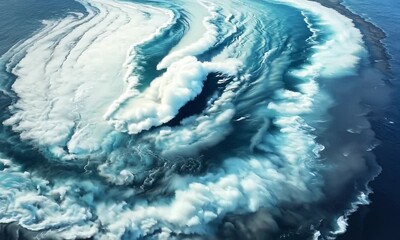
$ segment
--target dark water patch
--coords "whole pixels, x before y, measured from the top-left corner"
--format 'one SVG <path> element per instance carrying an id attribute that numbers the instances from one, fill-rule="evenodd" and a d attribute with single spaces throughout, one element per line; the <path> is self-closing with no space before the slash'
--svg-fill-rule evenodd
<path id="1" fill-rule="evenodd" d="M 16 223 L 9 223 L 7 224 L 0 224 L 0 239 L 3 240 L 31 240 L 38 239 L 40 233 L 38 232 L 28 230 L 20 226 Z"/>
<path id="2" fill-rule="evenodd" d="M 181 108 L 176 116 L 171 120 L 161 126 L 168 126 L 172 127 L 180 125 L 181 121 L 186 118 L 195 115 L 200 114 L 206 107 L 212 96 L 216 93 L 221 94 L 226 85 L 230 82 L 229 80 L 225 81 L 219 84 L 218 82 L 227 77 L 219 73 L 210 73 L 207 77 L 202 90 L 200 94 L 192 100 L 187 103 Z"/>
<path id="3" fill-rule="evenodd" d="M 25 228 L 21 226 L 17 223 L 15 222 L 11 222 L 13 223 L 0 224 L 0 239 L 3 240 L 39 240 L 37 239 L 46 240 L 52 240 L 63 239 L 54 234 L 49 234 L 48 232 L 44 231 L 32 231 Z M 77 240 L 93 240 L 94 238 L 92 237 L 90 238 L 74 238 Z"/>

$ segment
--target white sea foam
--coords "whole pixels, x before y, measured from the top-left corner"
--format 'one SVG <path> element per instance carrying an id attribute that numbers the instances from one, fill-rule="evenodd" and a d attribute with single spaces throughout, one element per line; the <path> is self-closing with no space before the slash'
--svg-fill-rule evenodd
<path id="1" fill-rule="evenodd" d="M 312 64 L 295 73 L 299 76 L 305 77 L 317 74 L 323 77 L 337 77 L 343 75 L 355 74 L 361 57 L 366 54 L 365 49 L 360 30 L 356 29 L 351 19 L 344 16 L 332 9 L 324 7 L 319 3 L 310 1 L 277 0 L 280 2 L 284 2 L 302 10 L 304 14 L 310 13 L 319 19 L 319 24 L 328 27 L 332 33 L 324 44 L 314 46 L 315 53 L 311 58 Z M 305 18 L 306 22 L 315 36 L 317 30 L 311 26 L 306 16 Z"/>
<path id="2" fill-rule="evenodd" d="M 206 8 L 209 15 L 206 15 L 202 21 L 204 26 L 205 31 L 198 39 L 192 38 L 191 33 L 187 34 L 189 35 L 193 41 L 183 47 L 178 47 L 169 54 L 158 64 L 157 68 L 160 69 L 168 68 L 172 64 L 178 60 L 183 58 L 187 56 L 196 56 L 203 53 L 207 50 L 214 46 L 218 41 L 219 36 L 224 34 L 218 26 L 212 22 L 220 19 L 218 18 L 224 17 L 219 13 L 220 7 L 210 1 L 204 0 L 199 0 L 200 6 Z M 229 27 L 234 29 L 234 26 L 231 26 L 227 21 L 225 25 Z M 198 8 L 192 10 L 192 12 L 197 12 Z M 198 29 L 194 29 L 194 31 L 198 31 Z M 222 27 L 226 28 L 226 26 Z"/>
<path id="3" fill-rule="evenodd" d="M 172 21 L 170 11 L 123 2 L 95 0 L 97 1 L 83 2 L 89 14 L 85 16 L 71 15 L 57 22 L 51 23 L 37 34 L 37 39 L 29 39 L 18 47 L 12 49 L 10 54 L 17 55 L 21 52 L 27 53 L 13 68 L 13 73 L 18 77 L 11 89 L 22 99 L 10 108 L 14 115 L 3 123 L 12 126 L 13 130 L 21 133 L 21 139 L 30 140 L 42 147 L 48 148 L 57 158 L 67 154 L 62 147 L 67 145 L 70 158 L 75 155 L 88 154 L 100 151 L 113 140 L 111 135 L 112 129 L 102 117 L 107 110 L 111 102 L 118 98 L 124 90 L 124 79 L 130 70 L 129 63 L 132 53 L 132 47 L 157 35 L 161 29 Z M 143 11 L 150 13 L 151 17 L 147 18 Z"/>
<path id="4" fill-rule="evenodd" d="M 360 192 L 357 197 L 357 200 L 351 203 L 351 208 L 344 213 L 344 215 L 338 217 L 336 221 L 336 225 L 337 225 L 335 230 L 331 232 L 334 236 L 342 234 L 346 232 L 347 230 L 349 217 L 355 212 L 357 211 L 360 206 L 364 205 L 368 205 L 370 202 L 368 198 L 368 196 L 371 192 L 371 190 L 367 189 L 368 190 L 364 192 Z"/>
<path id="5" fill-rule="evenodd" d="M 177 114 L 179 109 L 189 101 L 194 99 L 202 90 L 204 81 L 209 73 L 218 72 L 235 76 L 241 63 L 232 59 L 224 63 L 200 62 L 194 57 L 186 57 L 173 63 L 161 77 L 154 79 L 149 87 L 143 93 L 131 96 L 123 101 L 119 101 L 118 108 L 109 110 L 111 113 L 107 118 L 114 127 L 119 131 L 125 131 L 131 134 L 135 134 L 167 122 L 173 118 Z"/>

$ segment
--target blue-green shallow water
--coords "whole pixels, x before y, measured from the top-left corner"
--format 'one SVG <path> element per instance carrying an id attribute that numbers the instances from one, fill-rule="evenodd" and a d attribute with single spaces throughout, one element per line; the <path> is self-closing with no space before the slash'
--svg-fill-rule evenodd
<path id="1" fill-rule="evenodd" d="M 353 11 L 384 30 L 387 35 L 383 42 L 392 58 L 390 61 L 393 77 L 392 81 L 393 85 L 392 102 L 391 106 L 386 111 L 386 119 L 374 122 L 373 126 L 378 138 L 383 142 L 375 151 L 378 163 L 382 166 L 382 172 L 378 178 L 370 184 L 374 192 L 370 198 L 372 202 L 369 206 L 362 206 L 356 214 L 350 218 L 348 232 L 339 238 L 345 240 L 378 240 L 382 239 L 395 240 L 400 239 L 400 176 L 400 68 L 400 2 L 396 0 L 388 0 L 384 1 L 376 0 L 361 1 L 349 0 L 345 0 L 343 3 Z"/>

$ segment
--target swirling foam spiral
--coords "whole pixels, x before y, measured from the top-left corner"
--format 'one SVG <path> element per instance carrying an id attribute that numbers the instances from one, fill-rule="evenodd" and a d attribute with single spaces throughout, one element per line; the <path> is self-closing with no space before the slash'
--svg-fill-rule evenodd
<path id="1" fill-rule="evenodd" d="M 1 59 L 8 73 L 15 77 L 11 88 L 1 90 L 13 99 L 2 122 L 19 136 L 21 148 L 35 148 L 31 165 L 5 159 L 0 160 L 1 223 L 17 222 L 24 228 L 44 234 L 68 239 L 81 238 L 116 239 L 202 237 L 220 236 L 224 238 L 234 238 L 231 232 L 250 232 L 243 239 L 258 231 L 271 236 L 283 229 L 299 229 L 300 225 L 317 229 L 321 220 L 328 217 L 310 207 L 325 198 L 323 169 L 330 165 L 320 157 L 325 147 L 317 140 L 327 127 L 330 119 L 325 115 L 332 104 L 331 96 L 320 86 L 326 81 L 356 74 L 361 59 L 366 56 L 361 34 L 351 20 L 315 2 L 300 0 L 243 1 L 239 0 L 214 2 L 210 0 L 186 1 L 147 1 L 79 0 L 86 9 L 86 13 L 70 13 L 66 18 L 43 21 L 43 27 L 28 39 L 11 48 Z M 247 216 L 252 216 L 253 222 L 246 225 Z M 254 224 L 255 219 L 261 219 L 262 224 Z M 9 76 L 1 81 L 11 81 Z"/>

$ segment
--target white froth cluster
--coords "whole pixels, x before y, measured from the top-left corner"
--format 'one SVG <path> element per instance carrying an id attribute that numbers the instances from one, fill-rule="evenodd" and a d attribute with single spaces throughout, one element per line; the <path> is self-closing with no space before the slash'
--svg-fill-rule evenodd
<path id="1" fill-rule="evenodd" d="M 153 80 L 149 88 L 136 96 L 132 96 L 124 101 L 114 105 L 117 108 L 110 110 L 107 116 L 108 121 L 119 131 L 135 134 L 167 122 L 174 118 L 177 114 L 180 108 L 200 94 L 203 87 L 203 83 L 206 79 L 208 74 L 215 72 L 219 72 L 228 75 L 235 76 L 241 63 L 232 59 L 223 63 L 205 62 L 199 62 L 195 57 L 187 56 L 173 63 L 162 76 Z"/>

